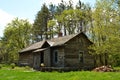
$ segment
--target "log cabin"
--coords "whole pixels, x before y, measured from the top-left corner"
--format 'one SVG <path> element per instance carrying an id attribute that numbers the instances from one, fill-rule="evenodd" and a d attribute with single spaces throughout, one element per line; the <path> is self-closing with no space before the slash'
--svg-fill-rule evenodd
<path id="1" fill-rule="evenodd" d="M 90 54 L 89 53 L 89 48 L 88 50 L 89 45 L 93 44 L 83 32 L 80 33 L 76 34 L 74 34 L 70 35 L 61 37 L 55 38 L 48 40 L 44 40 L 33 44 L 25 48 L 19 52 L 19 65 L 22 66 L 28 66 L 32 67 L 37 70 L 43 69 L 43 68 L 47 70 L 48 69 L 55 69 L 70 70 L 84 70 L 93 69 L 94 67 L 94 60 L 92 55 Z"/>

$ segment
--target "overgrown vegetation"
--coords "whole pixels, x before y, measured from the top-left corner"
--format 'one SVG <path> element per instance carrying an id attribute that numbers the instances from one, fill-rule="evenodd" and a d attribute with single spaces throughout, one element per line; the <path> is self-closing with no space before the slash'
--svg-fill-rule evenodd
<path id="1" fill-rule="evenodd" d="M 13 63 L 10 64 L 12 70 L 13 69 L 14 69 L 16 65 Z"/>
<path id="2" fill-rule="evenodd" d="M 9 64 L 0 64 L 1 68 L 1 70 L 10 70 L 23 71 L 33 71 L 33 69 L 28 66 L 20 67 L 19 67 L 13 63 Z"/>
<path id="3" fill-rule="evenodd" d="M 104 73 L 100 72 L 91 72 L 85 71 L 87 72 L 83 71 L 79 72 L 80 71 L 74 72 L 67 72 L 63 73 L 55 72 L 36 72 L 17 70 L 0 70 L 0 80 L 22 80 L 20 79 L 25 80 L 119 80 L 120 78 L 120 73 L 118 73 L 110 72 L 112 73 L 108 72 Z"/>
<path id="4" fill-rule="evenodd" d="M 90 49 L 94 50 L 90 53 L 93 55 L 94 55 L 96 66 L 105 65 L 120 66 L 119 63 L 120 65 L 120 48 L 119 50 L 120 46 L 120 35 L 119 37 L 120 32 L 120 28 L 119 24 L 120 26 L 119 20 L 120 22 L 120 3 L 119 5 L 120 0 L 98 0 L 96 1 L 96 5 L 95 9 L 92 14 L 93 14 L 93 18 L 92 16 L 93 20 L 94 18 L 93 27 L 91 27 L 91 34 L 92 32 L 91 36 L 94 43 L 90 48 Z"/>
<path id="5" fill-rule="evenodd" d="M 120 73 L 118 72 L 102 72 L 86 71 L 79 71 L 63 72 L 58 72 L 54 71 L 52 72 L 46 72 L 34 71 L 33 69 L 29 67 L 29 70 L 27 65 L 27 68 L 26 66 L 24 67 L 17 67 L 17 66 L 13 69 L 11 69 L 11 65 L 2 64 L 1 63 L 2 67 L 0 70 L 0 80 L 22 80 L 20 79 L 25 80 L 109 80 L 107 79 L 112 80 L 118 80 L 120 79 L 120 75 L 119 77 Z M 114 69 L 118 69 L 117 70 L 119 69 L 120 71 L 120 68 L 118 67 Z"/>
<path id="6" fill-rule="evenodd" d="M 12 20 L 12 22 L 7 25 L 4 31 L 4 36 L 1 38 L 0 43 L 0 62 L 3 63 L 9 63 L 7 64 L 13 63 L 17 63 L 18 57 L 18 52 L 22 49 L 30 44 L 31 43 L 30 39 L 31 41 L 31 29 L 32 25 L 26 20 L 21 20 L 23 19 L 14 18 L 16 19 Z"/>

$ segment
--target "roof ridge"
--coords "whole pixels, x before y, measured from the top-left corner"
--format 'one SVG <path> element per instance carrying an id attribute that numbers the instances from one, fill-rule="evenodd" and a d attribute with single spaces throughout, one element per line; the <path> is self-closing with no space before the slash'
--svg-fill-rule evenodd
<path id="1" fill-rule="evenodd" d="M 82 32 L 74 34 L 64 36 L 62 37 L 54 38 L 47 40 L 43 40 L 30 45 L 19 52 L 23 52 L 36 49 L 41 48 L 44 43 L 46 42 L 52 47 L 53 46 L 57 46 L 65 44 L 67 42 L 76 36 L 82 33 Z"/>
<path id="2" fill-rule="evenodd" d="M 75 34 L 67 35 L 62 37 L 54 38 L 47 40 L 48 43 L 52 46 L 60 45 L 65 43 L 69 41 L 71 39 L 81 33 L 77 33 Z"/>

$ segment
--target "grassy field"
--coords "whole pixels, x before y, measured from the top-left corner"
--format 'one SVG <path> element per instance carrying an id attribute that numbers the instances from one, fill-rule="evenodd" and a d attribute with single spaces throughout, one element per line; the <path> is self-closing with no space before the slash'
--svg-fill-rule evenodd
<path id="1" fill-rule="evenodd" d="M 118 72 L 97 72 L 83 71 L 67 72 L 61 72 L 63 73 L 55 72 L 42 72 L 30 70 L 27 70 L 23 68 L 18 68 L 16 67 L 15 69 L 5 68 L 0 69 L 0 80 L 120 80 L 120 73 Z"/>

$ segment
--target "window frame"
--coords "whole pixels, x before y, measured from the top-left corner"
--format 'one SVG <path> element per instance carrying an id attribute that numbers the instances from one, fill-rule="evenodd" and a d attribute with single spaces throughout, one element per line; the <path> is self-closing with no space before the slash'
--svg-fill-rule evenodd
<path id="1" fill-rule="evenodd" d="M 80 63 L 84 63 L 84 51 L 79 51 L 79 61 Z"/>

